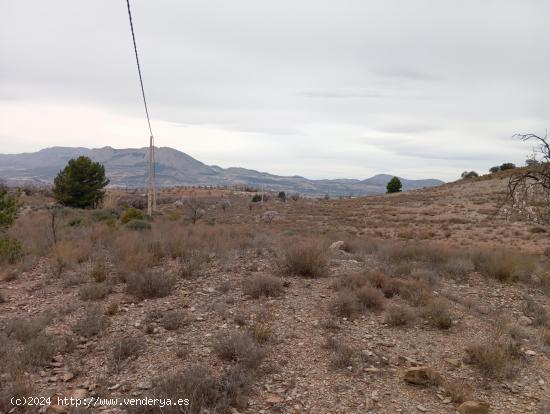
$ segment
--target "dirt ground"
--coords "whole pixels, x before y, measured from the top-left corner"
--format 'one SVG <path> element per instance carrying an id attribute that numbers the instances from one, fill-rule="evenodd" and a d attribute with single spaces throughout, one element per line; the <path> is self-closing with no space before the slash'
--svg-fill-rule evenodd
<path id="1" fill-rule="evenodd" d="M 186 204 L 163 203 L 146 231 L 127 230 L 120 216 L 103 219 L 91 212 L 69 211 L 58 217 L 58 241 L 51 241 L 51 218 L 42 207 L 52 200 L 33 195 L 10 233 L 22 240 L 26 253 L 22 261 L 2 269 L 0 312 L 0 412 L 23 412 L 24 408 L 10 405 L 8 396 L 18 395 L 54 398 L 50 407 L 25 407 L 27 412 L 79 412 L 84 410 L 55 403 L 58 397 L 114 398 L 168 395 L 198 400 L 201 387 L 191 381 L 164 380 L 197 365 L 203 367 L 216 379 L 217 401 L 186 409 L 198 413 L 456 413 L 458 409 L 467 413 L 550 413 L 550 269 L 543 251 L 550 246 L 547 230 L 537 225 L 505 219 L 496 213 L 505 188 L 505 179 L 462 182 L 399 194 L 363 198 L 278 200 L 273 194 L 268 202 L 250 203 L 252 194 L 218 190 L 163 190 L 159 196 L 195 197 L 204 212 L 195 225 L 190 222 Z M 153 298 L 131 288 L 135 275 L 149 272 L 172 281 L 168 291 Z M 236 333 L 250 336 L 255 344 L 228 357 L 218 345 Z M 404 380 L 418 366 L 434 375 L 416 384 Z M 132 408 L 99 404 L 87 412 L 132 412 Z M 488 402 L 490 411 L 464 411 L 464 401 Z M 186 320 L 171 327 L 162 317 L 173 311 Z M 134 338 L 126 353 L 116 353 L 123 338 Z M 82 329 L 74 328 L 95 310 L 100 313 Z M 262 357 L 259 363 L 248 364 L 251 353 L 261 350 Z M 404 312 L 403 323 L 397 323 L 389 316 L 398 311 Z M 222 375 L 236 367 L 241 370 L 238 379 Z M 315 269 L 314 274 L 300 275 L 302 266 Z M 187 412 L 153 407 L 149 412 Z M 364 288 L 370 297 L 356 306 Z M 471 348 L 484 343 L 489 346 L 476 353 Z M 288 257 L 298 250 L 297 266 Z M 448 315 L 448 324 L 437 322 L 442 314 Z M 220 388 L 225 391 L 223 404 L 219 402 Z M 96 333 L 90 333 L 91 324 L 99 324 Z M 256 298 L 252 286 L 261 286 Z M 270 282 L 277 286 L 271 291 L 266 287 Z M 122 192 L 112 191 L 112 199 Z"/>

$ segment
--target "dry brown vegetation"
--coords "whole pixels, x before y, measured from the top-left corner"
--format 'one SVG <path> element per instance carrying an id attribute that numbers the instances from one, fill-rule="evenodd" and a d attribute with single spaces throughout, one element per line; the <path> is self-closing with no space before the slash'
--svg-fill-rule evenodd
<path id="1" fill-rule="evenodd" d="M 9 234 L 23 242 L 24 256 L 0 272 L 0 368 L 0 413 L 12 409 L 6 396 L 29 394 L 70 396 L 78 390 L 88 396 L 138 396 L 189 398 L 188 413 L 287 413 L 414 412 L 455 413 L 462 402 L 476 400 L 488 402 L 495 413 L 543 412 L 548 405 L 550 366 L 550 270 L 548 232 L 522 221 L 506 221 L 494 214 L 504 187 L 498 176 L 493 181 L 482 179 L 390 196 L 321 200 L 303 198 L 250 204 L 251 194 L 226 191 L 163 189 L 161 196 L 169 200 L 184 195 L 200 199 L 205 214 L 193 223 L 184 207 L 167 203 L 151 218 L 138 218 L 147 226 L 128 226 L 137 218 L 113 199 L 111 209 L 84 211 L 61 209 L 53 228 L 44 197 L 22 198 L 27 205 Z M 403 371 L 424 366 L 443 380 L 435 384 L 413 385 L 403 380 Z M 132 407 L 129 412 L 160 412 L 156 407 Z M 261 219 L 270 210 L 276 220 Z M 163 412 L 181 412 L 166 406 Z"/>

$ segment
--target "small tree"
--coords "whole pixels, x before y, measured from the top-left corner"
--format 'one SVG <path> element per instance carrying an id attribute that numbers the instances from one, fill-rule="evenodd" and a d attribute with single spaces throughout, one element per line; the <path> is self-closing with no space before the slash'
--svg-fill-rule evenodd
<path id="1" fill-rule="evenodd" d="M 475 171 L 465 171 L 461 174 L 461 178 L 463 179 L 467 179 L 479 177 L 479 174 Z"/>
<path id="2" fill-rule="evenodd" d="M 104 197 L 105 193 L 103 189 L 110 181 L 106 179 L 104 166 L 97 162 L 93 162 L 89 157 L 81 156 L 76 159 L 71 159 L 63 170 L 59 172 L 54 181 L 54 195 L 58 203 L 62 205 L 78 208 L 93 208 L 97 207 Z"/>
<path id="3" fill-rule="evenodd" d="M 386 187 L 387 191 L 387 193 L 394 193 L 401 192 L 402 187 L 402 183 L 398 177 L 394 176 L 388 183 Z"/>
<path id="4" fill-rule="evenodd" d="M 195 198 L 190 198 L 185 200 L 184 204 L 187 211 L 187 215 L 190 220 L 194 224 L 198 221 L 205 216 L 206 212 L 203 202 Z"/>
<path id="5" fill-rule="evenodd" d="M 500 166 L 500 170 L 503 171 L 511 169 L 515 169 L 516 167 L 517 166 L 513 163 L 504 163 Z"/>
<path id="6" fill-rule="evenodd" d="M 0 183 L 0 231 L 4 230 L 12 224 L 16 219 L 19 207 L 19 202 L 16 196 L 9 194 L 7 188 Z"/>
<path id="7" fill-rule="evenodd" d="M 19 205 L 19 201 L 17 197 L 9 194 L 8 189 L 0 183 L 0 264 L 7 263 L 13 264 L 21 257 L 22 251 L 22 244 L 17 240 L 8 236 L 6 233 L 7 229 L 13 224 L 17 216 Z"/>
<path id="8" fill-rule="evenodd" d="M 507 195 L 501 206 L 501 211 L 507 216 L 514 214 L 528 221 L 539 224 L 550 225 L 550 142 L 547 138 L 547 134 L 543 137 L 533 134 L 516 134 L 515 136 L 524 141 L 535 141 L 538 145 L 534 150 L 533 161 L 527 168 L 518 170 L 509 179 Z M 541 158 L 537 160 L 537 154 Z"/>
<path id="9" fill-rule="evenodd" d="M 489 170 L 490 173 L 495 173 L 499 171 L 500 171 L 500 166 L 493 166 L 495 167 L 491 167 Z"/>
<path id="10" fill-rule="evenodd" d="M 286 202 L 286 193 L 284 191 L 280 191 L 282 192 L 279 192 L 277 197 L 279 201 Z"/>

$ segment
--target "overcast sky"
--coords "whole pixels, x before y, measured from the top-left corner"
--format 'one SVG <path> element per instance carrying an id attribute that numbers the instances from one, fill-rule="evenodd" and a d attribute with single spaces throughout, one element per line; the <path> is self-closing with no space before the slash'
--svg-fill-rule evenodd
<path id="1" fill-rule="evenodd" d="M 438 178 L 454 181 L 465 169 L 482 171 L 508 160 L 522 165 L 531 147 L 512 138 L 517 131 L 543 134 L 550 125 L 550 1 L 544 0 L 451 0 L 377 0 L 276 0 L 135 0 L 131 2 L 146 92 L 157 145 L 174 147 L 208 164 L 246 167 L 283 175 L 297 174 L 312 178 L 364 178 L 383 172 L 410 178 Z M 148 131 L 143 110 L 124 0 L 0 0 L 0 153 L 28 152 L 51 146 L 142 147 L 148 144 Z"/>

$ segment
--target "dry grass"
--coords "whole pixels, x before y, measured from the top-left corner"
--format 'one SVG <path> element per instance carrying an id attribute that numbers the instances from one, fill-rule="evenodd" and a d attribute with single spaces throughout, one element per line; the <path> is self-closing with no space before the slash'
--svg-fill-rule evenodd
<path id="1" fill-rule="evenodd" d="M 104 313 L 101 307 L 97 306 L 93 306 L 86 309 L 85 316 L 77 321 L 73 327 L 73 331 L 77 334 L 86 337 L 90 337 L 102 334 L 104 330 L 108 327 L 109 323 L 109 319 Z"/>
<path id="2" fill-rule="evenodd" d="M 474 263 L 476 270 L 488 277 L 490 277 L 502 282 L 507 282 L 522 281 L 527 282 L 531 280 L 531 276 L 535 269 L 535 258 L 526 254 L 502 250 L 481 250 L 472 253 Z"/>
<path id="3" fill-rule="evenodd" d="M 524 314 L 532 319 L 535 326 L 550 326 L 550 317 L 544 306 L 538 303 L 531 298 L 526 296 L 522 305 L 522 309 Z"/>
<path id="4" fill-rule="evenodd" d="M 185 409 L 185 414 L 199 414 L 204 412 L 215 413 L 223 413 L 230 412 L 232 407 L 236 409 L 245 409 L 247 404 L 247 398 L 250 393 L 254 378 L 250 371 L 246 370 L 239 366 L 226 368 L 219 376 L 215 376 L 205 367 L 198 365 L 192 365 L 184 370 L 166 375 L 159 378 L 154 382 L 154 388 L 151 395 L 157 398 L 171 399 L 175 401 L 181 398 L 189 399 L 189 404 Z M 157 413 L 158 408 L 152 407 L 135 407 L 131 413 Z M 168 406 L 163 408 L 163 412 L 169 414 L 181 413 L 181 407 L 174 407 Z"/>
<path id="5" fill-rule="evenodd" d="M 330 363 L 333 368 L 337 368 L 339 369 L 346 368 L 353 365 L 353 359 L 355 352 L 352 348 L 345 344 L 341 338 L 332 337 L 328 337 L 323 347 L 331 351 Z"/>
<path id="6" fill-rule="evenodd" d="M 273 331 L 269 325 L 265 323 L 256 323 L 249 329 L 252 335 L 257 343 L 262 344 L 268 343 L 269 341 L 273 339 Z"/>
<path id="7" fill-rule="evenodd" d="M 448 303 L 442 299 L 435 299 L 430 301 L 422 311 L 423 316 L 427 318 L 431 325 L 439 329 L 446 330 L 452 328 L 452 316 L 450 312 Z"/>
<path id="8" fill-rule="evenodd" d="M 97 301 L 105 298 L 111 291 L 111 287 L 105 283 L 92 283 L 81 286 L 79 290 L 79 296 L 81 300 L 86 301 Z"/>
<path id="9" fill-rule="evenodd" d="M 325 276 L 328 271 L 328 250 L 324 244 L 318 240 L 310 240 L 306 241 L 291 241 L 288 246 L 283 250 L 282 269 L 286 274 L 303 276 L 304 277 L 316 278 Z"/>
<path id="10" fill-rule="evenodd" d="M 52 361 L 52 357 L 58 352 L 58 343 L 54 337 L 44 334 L 37 334 L 27 342 L 18 356 L 19 361 L 23 366 L 39 367 L 44 366 Z"/>
<path id="11" fill-rule="evenodd" d="M 406 326 L 411 324 L 416 318 L 415 313 L 408 307 L 404 305 L 398 305 L 394 304 L 387 309 L 384 321 L 389 325 L 395 327 Z"/>
<path id="12" fill-rule="evenodd" d="M 22 343 L 26 343 L 36 336 L 41 334 L 47 326 L 51 323 L 54 318 L 54 313 L 50 311 L 46 311 L 34 317 L 27 319 L 18 318 L 9 320 L 6 325 L 5 332 L 8 336 L 13 337 Z"/>
<path id="13" fill-rule="evenodd" d="M 372 286 L 376 288 L 381 290 L 386 298 L 391 298 L 398 294 L 400 285 L 399 281 L 395 279 L 389 277 L 384 273 L 380 271 L 371 271 L 373 272 L 368 272 L 366 276 Z"/>
<path id="14" fill-rule="evenodd" d="M 95 260 L 92 265 L 92 267 L 90 271 L 90 278 L 97 283 L 101 283 L 106 281 L 108 273 L 108 269 L 106 265 L 104 260 Z"/>
<path id="15" fill-rule="evenodd" d="M 499 378 L 511 378 L 518 374 L 518 367 L 521 356 L 518 342 L 502 337 L 498 337 L 482 342 L 478 342 L 471 345 L 466 348 L 467 362 L 478 367 L 482 373 L 488 377 Z"/>
<path id="16" fill-rule="evenodd" d="M 127 289 L 128 293 L 133 295 L 140 299 L 165 297 L 172 293 L 176 282 L 175 277 L 169 274 L 159 272 L 155 272 L 151 270 L 146 270 L 144 271 L 130 274 L 127 278 Z"/>
<path id="17" fill-rule="evenodd" d="M 163 327 L 168 330 L 176 330 L 181 328 L 189 324 L 190 320 L 186 312 L 179 311 L 169 311 L 164 314 L 160 322 Z"/>
<path id="18" fill-rule="evenodd" d="M 349 274 L 346 274 L 338 278 L 334 284 L 334 288 L 338 290 L 348 289 L 353 290 L 358 289 L 362 287 L 366 284 L 368 280 L 366 275 L 361 273 L 353 273 Z"/>
<path id="19" fill-rule="evenodd" d="M 444 385 L 445 393 L 451 400 L 454 403 L 459 404 L 473 399 L 473 390 L 471 385 L 467 381 L 463 380 L 453 380 L 449 381 L 445 381 Z"/>
<path id="20" fill-rule="evenodd" d="M 243 284 L 243 289 L 244 293 L 254 298 L 267 297 L 277 297 L 281 295 L 283 291 L 283 284 L 280 278 L 268 275 L 262 274 L 251 277 L 245 280 Z"/>
<path id="21" fill-rule="evenodd" d="M 111 346 L 111 351 L 109 357 L 109 362 L 115 372 L 119 372 L 124 362 L 130 358 L 134 358 L 145 348 L 145 341 L 143 337 L 122 337 L 114 340 Z"/>
<path id="22" fill-rule="evenodd" d="M 265 356 L 265 351 L 255 340 L 253 336 L 248 332 L 244 331 L 235 331 L 228 334 L 221 335 L 214 341 L 213 348 L 217 355 L 222 359 L 239 363 L 248 368 L 257 368 L 261 363 Z"/>
<path id="23" fill-rule="evenodd" d="M 356 295 L 352 291 L 348 290 L 344 290 L 339 292 L 334 299 L 330 302 L 329 309 L 332 314 L 339 317 L 352 318 L 361 311 L 361 307 Z"/>
<path id="24" fill-rule="evenodd" d="M 64 268 L 73 268 L 75 265 L 83 263 L 89 259 L 93 253 L 94 245 L 89 237 L 85 237 L 81 239 L 66 240 L 58 241 L 56 244 L 52 246 L 52 254 L 55 261 L 59 263 L 62 263 Z"/>
<path id="25" fill-rule="evenodd" d="M 368 310 L 377 311 L 382 310 L 384 306 L 385 300 L 383 293 L 379 290 L 369 286 L 364 286 L 355 292 L 355 294 L 359 303 L 363 310 Z"/>
<path id="26" fill-rule="evenodd" d="M 14 379 L 8 383 L 2 385 L 0 389 L 0 412 L 14 412 L 11 410 L 17 409 L 11 402 L 12 399 L 23 398 L 35 395 L 34 389 L 30 380 L 22 376 L 19 376 Z"/>

